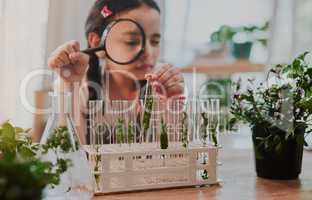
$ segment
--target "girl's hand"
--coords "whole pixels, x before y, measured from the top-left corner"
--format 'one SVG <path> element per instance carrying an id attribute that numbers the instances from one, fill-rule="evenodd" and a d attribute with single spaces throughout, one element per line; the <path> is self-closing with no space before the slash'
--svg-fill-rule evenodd
<path id="1" fill-rule="evenodd" d="M 86 73 L 87 71 L 89 60 L 89 56 L 86 54 L 80 52 L 80 44 L 76 41 L 71 41 L 66 43 L 58 48 L 53 52 L 48 60 L 48 64 L 49 68 L 57 72 L 64 81 L 69 83 L 80 82 Z"/>
<path id="2" fill-rule="evenodd" d="M 173 68 L 171 65 L 167 64 L 161 67 L 156 73 L 152 74 L 147 74 L 146 77 L 149 81 L 151 81 L 153 87 L 157 94 L 164 98 L 171 98 L 178 97 L 180 98 L 184 93 L 184 79 L 182 74 L 178 68 Z"/>

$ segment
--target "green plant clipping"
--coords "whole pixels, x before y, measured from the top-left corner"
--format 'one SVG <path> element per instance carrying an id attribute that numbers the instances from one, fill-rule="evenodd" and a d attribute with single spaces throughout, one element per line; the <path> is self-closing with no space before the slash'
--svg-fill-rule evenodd
<path id="1" fill-rule="evenodd" d="M 119 118 L 117 121 L 116 130 L 116 135 L 117 143 L 120 144 L 124 143 L 125 141 L 125 134 L 124 132 L 125 128 L 125 124 L 123 119 Z"/>
<path id="2" fill-rule="evenodd" d="M 212 120 L 212 122 L 211 122 L 209 130 L 210 132 L 209 137 L 210 135 L 210 140 L 212 141 L 214 146 L 217 147 L 218 145 L 218 141 L 217 137 L 218 129 L 217 131 L 218 125 L 218 121 L 216 120 Z"/>
<path id="3" fill-rule="evenodd" d="M 182 120 L 182 146 L 185 148 L 187 148 L 189 143 L 188 138 L 188 116 L 186 112 L 183 112 L 182 115 L 183 115 Z"/>
<path id="4" fill-rule="evenodd" d="M 94 177 L 96 182 L 97 190 L 100 190 L 100 175 L 98 174 L 100 169 L 101 158 L 100 149 L 100 145 L 96 145 L 95 149 L 96 151 L 95 160 L 94 173 L 95 171 Z"/>
<path id="5" fill-rule="evenodd" d="M 150 83 L 147 83 L 147 88 L 145 96 L 144 108 L 143 119 L 143 131 L 144 139 L 146 138 L 147 132 L 150 126 L 150 122 L 153 106 L 154 102 L 152 94 L 152 87 Z"/>
<path id="6" fill-rule="evenodd" d="M 164 121 L 162 117 L 161 122 L 161 126 L 160 141 L 160 148 L 163 149 L 167 149 L 168 147 L 168 139 L 167 126 Z"/>
<path id="7" fill-rule="evenodd" d="M 205 144 L 208 137 L 207 128 L 208 130 L 209 120 L 206 113 L 201 113 L 202 122 L 201 123 L 200 128 L 200 132 L 201 138 L 204 142 L 204 144 Z"/>
<path id="8" fill-rule="evenodd" d="M 127 139 L 129 144 L 135 143 L 134 142 L 134 138 L 136 130 L 135 125 L 136 124 L 132 121 L 130 122 L 129 122 L 128 126 L 128 130 Z"/>
<path id="9" fill-rule="evenodd" d="M 61 126 L 62 127 L 55 128 L 53 131 L 52 137 L 50 137 L 47 141 L 47 143 L 43 145 L 43 147 L 46 151 L 50 149 L 54 149 L 55 151 L 59 148 L 65 153 L 77 151 L 73 148 L 79 146 L 79 144 L 77 140 L 74 140 L 75 144 L 72 144 L 69 131 L 67 127 Z"/>
<path id="10" fill-rule="evenodd" d="M 206 169 L 205 170 L 201 172 L 201 176 L 203 180 L 208 180 L 209 177 L 208 172 Z"/>

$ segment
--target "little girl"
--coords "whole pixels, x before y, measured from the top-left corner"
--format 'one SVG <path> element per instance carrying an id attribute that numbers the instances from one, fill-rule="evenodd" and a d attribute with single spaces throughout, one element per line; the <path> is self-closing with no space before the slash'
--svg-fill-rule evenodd
<path id="1" fill-rule="evenodd" d="M 184 92 L 183 77 L 178 69 L 166 64 L 155 69 L 160 53 L 160 41 L 161 37 L 160 22 L 160 9 L 154 0 L 97 0 L 91 10 L 86 22 L 85 29 L 89 48 L 99 47 L 103 32 L 108 24 L 113 20 L 123 18 L 133 20 L 143 27 L 146 37 L 146 43 L 144 52 L 136 61 L 130 64 L 124 65 L 117 64 L 106 57 L 104 51 L 95 53 L 91 55 L 81 53 L 80 44 L 76 41 L 70 41 L 61 46 L 53 52 L 48 61 L 49 67 L 58 73 L 65 88 L 73 93 L 74 97 L 80 96 L 80 101 L 79 105 L 74 100 L 74 107 L 80 107 L 79 124 L 78 129 L 80 138 L 82 143 L 86 143 L 86 120 L 87 114 L 85 110 L 88 100 L 108 99 L 111 100 L 134 100 L 139 98 L 143 87 L 147 80 L 151 83 L 154 93 L 164 98 L 169 98 L 180 97 Z M 78 95 L 75 85 L 80 87 L 83 92 Z M 124 38 L 130 43 L 133 38 Z M 139 82 L 140 87 L 137 86 Z"/>

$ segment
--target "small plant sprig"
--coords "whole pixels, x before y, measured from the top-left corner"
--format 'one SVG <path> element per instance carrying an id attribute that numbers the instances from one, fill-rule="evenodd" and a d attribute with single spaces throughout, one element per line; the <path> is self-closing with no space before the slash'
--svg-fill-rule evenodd
<path id="1" fill-rule="evenodd" d="M 124 126 L 124 120 L 120 118 L 117 120 L 116 131 L 116 135 L 117 143 L 121 145 L 121 144 L 125 142 L 124 139 L 125 141 Z"/>
<path id="2" fill-rule="evenodd" d="M 150 126 L 150 122 L 151 116 L 152 111 L 154 102 L 152 94 L 152 87 L 150 83 L 148 81 L 147 83 L 145 95 L 144 105 L 143 122 L 143 138 L 144 142 L 146 140 L 147 132 Z"/>
<path id="3" fill-rule="evenodd" d="M 79 144 L 77 138 L 71 138 L 74 140 L 71 140 L 70 135 L 68 128 L 64 126 L 60 126 L 60 127 L 55 128 L 52 133 L 50 138 L 47 140 L 46 144 L 43 144 L 42 147 L 43 150 L 42 153 L 47 155 L 48 151 L 53 151 L 56 156 L 56 167 L 55 172 L 58 174 L 59 178 L 61 174 L 67 171 L 67 169 L 71 166 L 71 162 L 70 159 L 67 159 L 61 158 L 60 153 L 64 153 L 64 154 L 77 151 L 79 147 Z"/>
<path id="4" fill-rule="evenodd" d="M 79 149 L 79 144 L 76 138 L 72 138 L 74 143 L 75 144 L 72 144 L 69 131 L 67 127 L 61 126 L 59 127 L 54 129 L 51 137 L 47 140 L 46 144 L 42 145 L 44 150 L 45 150 L 44 153 L 47 153 L 48 150 L 55 150 L 53 151 L 57 152 L 58 148 L 62 150 L 64 154 L 65 153 L 73 152 Z M 77 149 L 74 148 L 76 147 Z"/>
<path id="5" fill-rule="evenodd" d="M 98 173 L 100 169 L 101 157 L 100 150 L 99 152 L 100 148 L 100 145 L 96 145 L 95 150 L 96 150 L 95 161 L 94 171 L 96 174 L 94 176 L 96 183 L 97 189 L 99 192 L 100 188 L 100 175 Z"/>
<path id="6" fill-rule="evenodd" d="M 36 153 L 39 149 L 40 148 L 38 144 L 32 144 L 31 138 L 27 135 L 30 130 L 30 129 L 25 130 L 21 128 L 12 126 L 9 121 L 7 121 L 0 126 L 0 152 L 4 158 L 10 159 L 14 159 L 18 157 L 18 158 L 23 160 L 30 159 L 34 158 L 36 155 Z"/>
<path id="7" fill-rule="evenodd" d="M 188 121 L 187 117 L 188 117 L 186 112 L 183 112 L 182 115 L 183 115 L 182 120 L 182 146 L 185 148 L 187 148 L 189 143 L 188 138 Z"/>
<path id="8" fill-rule="evenodd" d="M 209 123 L 209 121 L 206 113 L 201 113 L 202 123 L 201 121 L 200 131 L 200 135 L 204 145 L 206 144 L 207 136 L 208 138 L 207 130 Z"/>
<path id="9" fill-rule="evenodd" d="M 208 173 L 209 172 L 205 169 L 201 174 L 201 176 L 203 180 L 207 180 L 209 178 Z"/>
<path id="10" fill-rule="evenodd" d="M 164 121 L 162 117 L 161 122 L 161 126 L 160 141 L 160 148 L 163 149 L 167 149 L 168 147 L 168 139 L 167 126 Z"/>
<path id="11" fill-rule="evenodd" d="M 210 129 L 209 127 L 210 135 L 209 133 L 210 138 L 212 141 L 215 147 L 219 146 L 218 145 L 217 133 L 218 123 L 216 120 L 212 120 L 212 123 L 210 125 Z"/>
<path id="12" fill-rule="evenodd" d="M 208 172 L 205 168 L 204 171 L 201 172 L 201 176 L 203 180 L 207 180 L 209 178 L 208 173 Z M 206 165 L 207 163 L 207 158 L 208 158 L 206 154 L 204 154 L 202 162 L 203 165 Z"/>
<path id="13" fill-rule="evenodd" d="M 134 135 L 136 131 L 134 122 L 132 120 L 131 122 L 129 122 L 128 126 L 128 130 L 127 139 L 130 146 L 133 142 L 134 144 Z"/>

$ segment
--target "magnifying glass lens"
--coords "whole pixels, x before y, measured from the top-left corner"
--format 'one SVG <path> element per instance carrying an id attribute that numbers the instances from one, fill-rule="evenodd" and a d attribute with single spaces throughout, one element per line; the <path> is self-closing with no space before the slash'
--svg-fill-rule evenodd
<path id="1" fill-rule="evenodd" d="M 144 33 L 140 27 L 134 22 L 125 20 L 126 21 L 120 21 L 112 26 L 106 37 L 105 44 L 106 49 L 106 53 L 110 59 L 118 63 L 123 64 L 130 63 L 134 61 L 139 57 L 143 50 L 144 46 Z"/>

